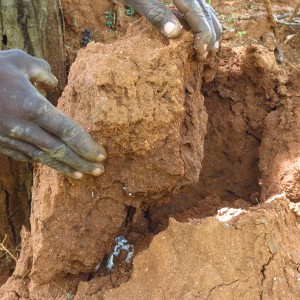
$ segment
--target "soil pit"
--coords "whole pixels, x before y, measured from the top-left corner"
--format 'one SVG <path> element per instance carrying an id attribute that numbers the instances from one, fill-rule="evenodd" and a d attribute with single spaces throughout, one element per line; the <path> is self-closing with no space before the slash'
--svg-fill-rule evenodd
<path id="1" fill-rule="evenodd" d="M 178 40 L 168 41 L 144 20 L 138 20 L 129 27 L 124 37 L 124 26 L 113 38 L 97 43 L 91 43 L 79 53 L 70 70 L 69 82 L 59 102 L 59 108 L 86 127 L 96 140 L 103 143 L 109 154 L 104 175 L 99 178 L 87 178 L 80 182 L 65 178 L 46 167 L 36 167 L 31 220 L 31 231 L 22 230 L 22 250 L 15 272 L 0 289 L 0 299 L 262 299 L 296 299 L 300 293 L 300 268 L 299 183 L 298 144 L 300 140 L 298 121 L 299 81 L 299 30 L 286 28 L 281 35 L 295 34 L 294 38 L 282 47 L 286 58 L 280 66 L 276 61 L 276 45 L 266 18 L 239 20 L 235 17 L 228 19 L 235 12 L 252 16 L 264 11 L 259 1 L 229 1 L 231 5 L 223 6 L 215 4 L 225 29 L 222 46 L 216 58 L 211 57 L 205 64 L 195 61 L 192 34 L 186 33 Z M 133 265 L 125 263 L 126 252 L 114 260 L 115 266 L 111 271 L 106 268 L 117 237 L 122 234 L 135 249 Z M 292 9 L 278 1 L 277 12 L 283 12 Z M 103 1 L 103 12 L 113 6 L 109 1 Z M 65 0 L 65 8 L 73 4 Z M 70 16 L 70 11 L 66 11 L 66 21 Z M 74 0 L 74 8 L 81 5 Z M 77 25 L 82 21 L 78 15 Z M 68 30 L 73 29 L 68 21 Z"/>

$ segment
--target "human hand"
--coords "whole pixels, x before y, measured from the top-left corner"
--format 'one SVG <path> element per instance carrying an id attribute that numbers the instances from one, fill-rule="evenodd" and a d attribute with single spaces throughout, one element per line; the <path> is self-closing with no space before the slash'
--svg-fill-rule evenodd
<path id="1" fill-rule="evenodd" d="M 222 32 L 222 28 L 216 16 L 214 9 L 203 0 L 172 0 L 177 8 L 184 16 L 195 36 L 194 46 L 196 51 L 197 57 L 201 59 L 205 58 L 210 50 L 219 48 L 219 42 Z M 151 22 L 153 24 L 165 35 L 170 38 L 175 38 L 180 35 L 182 27 L 175 15 L 164 5 L 158 0 L 118 0 L 126 5 L 132 7 Z"/>
<path id="2" fill-rule="evenodd" d="M 83 127 L 62 113 L 37 91 L 32 82 L 44 88 L 54 88 L 57 84 L 57 79 L 51 72 L 50 66 L 46 61 L 31 56 L 20 50 L 14 49 L 15 50 L 0 51 L 0 152 L 1 152 L 17 160 L 33 162 L 40 162 L 51 167 L 59 172 L 63 173 L 76 179 L 80 179 L 84 173 L 98 176 L 105 170 L 101 163 L 106 157 L 106 153 L 103 147 L 95 142 Z"/>

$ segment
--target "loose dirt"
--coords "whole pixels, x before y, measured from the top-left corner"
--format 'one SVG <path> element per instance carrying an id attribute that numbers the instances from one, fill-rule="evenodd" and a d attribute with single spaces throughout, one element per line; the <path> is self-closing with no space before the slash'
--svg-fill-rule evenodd
<path id="1" fill-rule="evenodd" d="M 66 178 L 43 166 L 36 165 L 30 230 L 22 229 L 22 250 L 14 273 L 0 289 L 0 299 L 275 299 L 298 299 L 300 292 L 300 256 L 299 161 L 300 125 L 298 121 L 300 42 L 299 28 L 280 28 L 280 40 L 275 41 L 261 1 L 213 1 L 224 29 L 222 46 L 216 57 L 209 57 L 205 63 L 195 61 L 192 35 L 186 31 L 180 39 L 169 41 L 139 16 L 130 17 L 125 15 L 123 6 L 106 1 L 71 1 L 63 0 L 66 23 L 66 43 L 70 72 L 67 86 L 59 102 L 59 108 L 87 128 L 93 137 L 105 146 L 109 154 L 104 175 L 98 178 L 87 177 L 80 182 Z M 114 259 L 115 267 L 109 271 L 108 266 L 115 243 L 115 236 L 123 235 L 135 249 L 133 261 L 126 262 L 126 250 Z M 274 7 L 277 15 L 293 9 L 292 1 L 277 1 Z M 84 28 L 91 28 L 93 42 L 79 51 Z M 112 29 L 107 28 L 103 15 L 110 10 L 116 11 L 117 19 Z M 278 63 L 278 42 L 284 55 L 283 63 Z M 284 44 L 287 36 L 293 37 Z"/>

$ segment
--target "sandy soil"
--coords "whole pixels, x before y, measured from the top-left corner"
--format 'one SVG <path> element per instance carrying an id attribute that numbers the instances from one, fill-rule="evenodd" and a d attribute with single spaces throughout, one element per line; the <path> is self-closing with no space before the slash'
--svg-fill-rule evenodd
<path id="1" fill-rule="evenodd" d="M 178 40 L 168 41 L 143 19 L 126 16 L 122 6 L 108 1 L 79 1 L 63 0 L 66 23 L 66 43 L 70 72 L 67 86 L 59 102 L 59 108 L 86 127 L 95 139 L 104 144 L 109 153 L 104 176 L 96 179 L 88 177 L 80 182 L 67 179 L 46 167 L 36 166 L 30 231 L 22 229 L 22 250 L 14 273 L 0 289 L 1 299 L 275 299 L 298 299 L 300 292 L 300 222 L 299 151 L 300 135 L 298 118 L 300 45 L 300 31 L 296 28 L 280 27 L 280 40 L 276 42 L 260 1 L 212 1 L 224 28 L 222 46 L 216 57 L 209 57 L 205 63 L 195 61 L 192 35 L 187 32 Z M 112 270 L 108 270 L 110 256 L 116 243 L 114 238 L 122 234 L 135 250 L 134 259 L 126 263 L 126 251 L 122 251 Z M 279 14 L 292 10 L 294 1 L 275 1 L 274 10 Z M 112 8 L 118 17 L 113 29 L 107 29 L 103 15 Z M 91 28 L 94 41 L 84 48 L 80 44 L 85 28 Z M 282 63 L 278 63 L 278 42 L 285 57 Z"/>

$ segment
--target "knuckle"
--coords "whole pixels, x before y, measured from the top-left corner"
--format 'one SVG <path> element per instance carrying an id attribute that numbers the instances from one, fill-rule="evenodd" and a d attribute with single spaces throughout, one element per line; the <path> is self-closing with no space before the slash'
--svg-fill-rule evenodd
<path id="1" fill-rule="evenodd" d="M 27 97 L 23 100 L 22 106 L 21 108 L 27 119 L 36 119 L 39 115 L 44 114 L 47 106 L 45 101 L 44 100 L 38 93 L 38 92 L 33 91 L 35 92 L 32 93 Z"/>
<path id="2" fill-rule="evenodd" d="M 80 140 L 85 132 L 85 130 L 78 124 L 74 124 L 70 122 L 69 121 L 63 129 L 62 136 L 64 141 L 68 144 L 73 144 Z"/>
<path id="3" fill-rule="evenodd" d="M 157 25 L 158 25 L 164 21 L 165 19 L 165 15 L 163 10 L 159 7 L 154 6 L 150 8 L 146 14 L 146 18 L 150 20 L 153 23 Z"/>
<path id="4" fill-rule="evenodd" d="M 33 57 L 33 59 L 32 63 L 28 65 L 27 70 L 27 74 L 30 76 L 31 80 L 43 85 L 45 85 L 51 87 L 56 87 L 58 82 L 57 78 L 52 74 L 51 68 L 48 62 L 42 59 Z"/>
<path id="5" fill-rule="evenodd" d="M 30 152 L 32 153 L 29 153 L 29 156 L 35 161 L 41 162 L 43 163 L 47 163 L 45 162 L 49 161 L 49 157 L 47 156 L 45 152 L 39 149 L 37 149 Z"/>
<path id="6" fill-rule="evenodd" d="M 65 158 L 67 153 L 67 147 L 63 144 L 61 144 L 56 146 L 51 149 L 47 150 L 46 151 L 49 156 L 50 157 L 57 160 L 61 160 Z"/>
<path id="7" fill-rule="evenodd" d="M 33 80 L 37 80 L 42 81 L 46 80 L 49 75 L 50 73 L 51 75 L 51 70 L 50 66 L 47 66 L 48 63 L 37 58 L 35 58 L 36 61 L 29 66 L 28 70 L 28 74 L 30 75 Z"/>
<path id="8" fill-rule="evenodd" d="M 46 61 L 40 58 L 34 58 L 35 60 L 35 64 L 33 69 L 33 73 L 37 73 L 35 74 L 42 73 L 43 75 L 43 77 L 50 76 L 51 72 L 51 68 L 49 63 Z"/>
<path id="9" fill-rule="evenodd" d="M 7 50 L 9 51 L 9 55 L 8 57 L 12 64 L 14 64 L 18 67 L 22 69 L 26 69 L 26 67 L 31 65 L 35 58 L 29 54 L 20 49 L 13 49 L 11 50 Z"/>
<path id="10" fill-rule="evenodd" d="M 13 50 L 9 50 L 13 57 L 19 57 L 17 58 L 27 59 L 31 57 L 29 54 L 24 51 L 20 49 L 11 49 Z"/>
<path id="11" fill-rule="evenodd" d="M 39 58 L 35 58 L 36 63 L 42 68 L 48 71 L 52 70 L 51 69 L 50 65 L 46 60 Z"/>
<path id="12" fill-rule="evenodd" d="M 204 3 L 206 4 L 203 4 L 202 8 L 203 12 L 206 17 L 206 18 L 211 19 L 211 14 L 210 10 L 208 6 L 208 4 Z"/>

